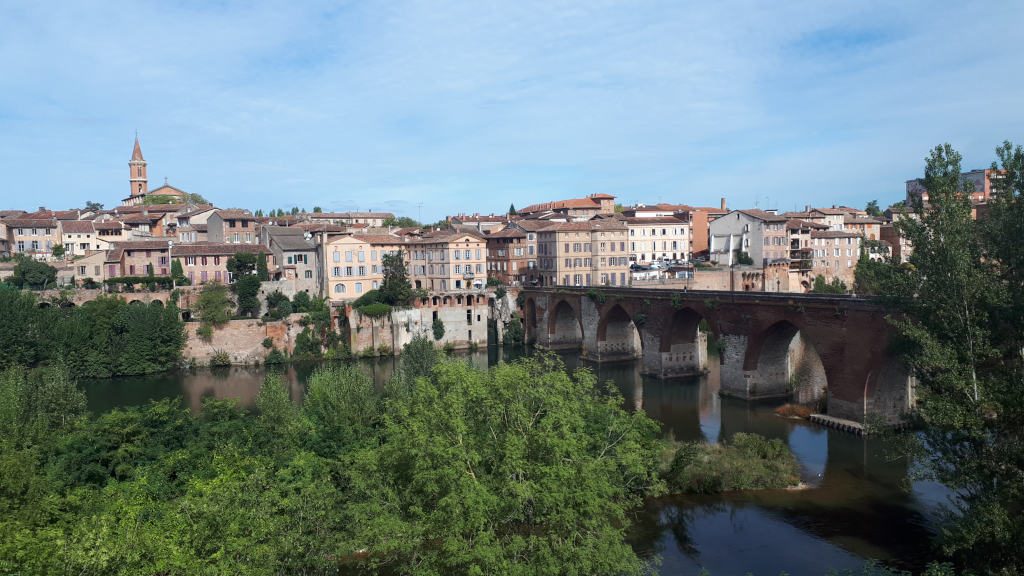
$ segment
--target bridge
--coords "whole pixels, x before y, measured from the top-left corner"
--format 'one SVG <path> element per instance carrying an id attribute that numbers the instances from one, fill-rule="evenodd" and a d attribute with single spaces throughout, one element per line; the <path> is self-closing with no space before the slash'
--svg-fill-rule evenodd
<path id="1" fill-rule="evenodd" d="M 824 404 L 832 417 L 860 422 L 897 423 L 913 403 L 913 381 L 906 367 L 888 350 L 891 330 L 881 306 L 869 300 L 849 296 L 708 291 L 678 291 L 632 288 L 599 287 L 585 288 L 524 288 L 521 293 L 527 341 L 545 349 L 579 349 L 583 358 L 597 362 L 639 360 L 642 372 L 662 379 L 704 373 L 709 361 L 709 343 L 718 351 L 716 360 L 721 365 L 721 393 L 749 399 L 788 398 L 798 402 Z"/>

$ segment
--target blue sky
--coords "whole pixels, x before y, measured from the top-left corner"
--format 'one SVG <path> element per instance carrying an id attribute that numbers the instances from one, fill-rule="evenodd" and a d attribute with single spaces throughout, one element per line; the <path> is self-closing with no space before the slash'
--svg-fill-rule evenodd
<path id="1" fill-rule="evenodd" d="M 260 208 L 321 205 L 325 210 L 378 209 L 416 217 L 431 220 L 460 211 L 503 212 L 509 205 L 608 192 L 627 203 L 667 201 L 713 206 L 724 195 L 732 207 L 862 204 L 875 197 L 885 204 L 902 198 L 905 180 L 920 175 L 928 148 L 948 140 L 964 154 L 965 168 L 986 167 L 993 159 L 993 148 L 1004 139 L 1024 142 L 1024 63 L 1017 38 L 1024 25 L 1023 2 L 629 2 L 489 1 L 283 2 L 197 0 L 174 2 L 5 2 L 0 9 L 0 200 L 3 207 L 73 207 L 92 199 L 113 207 L 128 192 L 127 165 L 135 130 L 139 131 L 152 185 L 164 180 L 225 206 Z"/>

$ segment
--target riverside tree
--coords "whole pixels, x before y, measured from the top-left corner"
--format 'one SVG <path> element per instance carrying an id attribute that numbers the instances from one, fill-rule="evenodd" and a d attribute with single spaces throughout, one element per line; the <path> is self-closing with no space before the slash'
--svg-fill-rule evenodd
<path id="1" fill-rule="evenodd" d="M 1019 243 L 1024 227 L 1024 151 L 1007 143 L 996 150 L 1006 177 L 993 180 L 995 191 L 988 220 L 973 221 L 968 187 L 961 179 L 961 156 L 948 144 L 934 148 L 926 161 L 924 184 L 929 193 L 928 207 L 918 200 L 913 208 L 921 219 L 901 219 L 895 225 L 914 247 L 907 266 L 874 267 L 869 279 L 898 314 L 893 316 L 898 333 L 898 348 L 917 378 L 919 401 L 916 417 L 922 429 L 918 462 L 926 474 L 955 490 L 941 534 L 942 550 L 971 574 L 1016 574 L 1024 571 L 1024 516 L 1024 367 L 1024 258 Z"/>

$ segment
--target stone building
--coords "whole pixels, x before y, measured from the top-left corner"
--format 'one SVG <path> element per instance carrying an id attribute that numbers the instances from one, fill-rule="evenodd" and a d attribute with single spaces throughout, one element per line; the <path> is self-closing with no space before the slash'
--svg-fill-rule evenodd
<path id="1" fill-rule="evenodd" d="M 811 279 L 821 275 L 830 283 L 835 277 L 842 281 L 849 287 L 853 286 L 855 270 L 860 254 L 862 238 L 859 234 L 843 231 L 827 230 L 825 231 L 812 231 L 811 236 L 811 247 L 813 251 L 813 261 L 811 273 Z"/>
<path id="2" fill-rule="evenodd" d="M 647 264 L 657 261 L 689 261 L 691 256 L 691 246 L 692 236 L 689 222 L 674 216 L 659 216 L 657 217 L 627 217 L 623 218 L 628 230 L 629 240 L 629 259 L 631 263 Z"/>
<path id="3" fill-rule="evenodd" d="M 35 259 L 44 260 L 52 259 L 53 246 L 62 245 L 63 241 L 58 220 L 54 219 L 28 218 L 7 218 L 2 221 L 7 229 L 11 254 L 25 255 Z"/>
<path id="4" fill-rule="evenodd" d="M 523 285 L 527 280 L 528 273 L 531 269 L 536 268 L 535 241 L 531 242 L 527 239 L 527 232 L 517 228 L 511 227 L 490 234 L 486 236 L 487 253 L 487 276 L 507 285 Z"/>
<path id="5" fill-rule="evenodd" d="M 173 258 L 181 264 L 183 273 L 189 280 L 192 285 L 200 285 L 210 282 L 230 283 L 234 280 L 232 275 L 227 268 L 228 259 L 239 253 L 247 253 L 256 254 L 258 258 L 267 258 L 270 252 L 266 247 L 259 245 L 216 243 L 174 245 L 171 252 Z"/>
<path id="6" fill-rule="evenodd" d="M 221 209 L 213 212 L 207 219 L 207 235 L 210 243 L 250 244 L 258 243 L 257 222 L 252 213 L 247 210 L 235 209 Z"/>
<path id="7" fill-rule="evenodd" d="M 517 211 L 520 217 L 534 218 L 549 214 L 557 214 L 572 220 L 586 220 L 595 216 L 615 214 L 615 196 L 608 194 L 593 194 L 583 198 L 579 198 L 540 203 L 525 207 Z"/>
<path id="8" fill-rule="evenodd" d="M 553 223 L 538 230 L 538 284 L 544 286 L 578 286 L 611 285 L 627 286 L 629 282 L 629 266 L 628 237 L 626 225 L 617 218 L 582 222 Z"/>
<path id="9" fill-rule="evenodd" d="M 321 270 L 317 245 L 312 239 L 312 234 L 298 228 L 271 226 L 261 226 L 260 231 L 260 243 L 268 248 L 271 253 L 269 271 L 271 280 L 285 283 L 284 292 L 291 294 L 302 291 L 312 295 L 320 294 L 321 278 Z"/>

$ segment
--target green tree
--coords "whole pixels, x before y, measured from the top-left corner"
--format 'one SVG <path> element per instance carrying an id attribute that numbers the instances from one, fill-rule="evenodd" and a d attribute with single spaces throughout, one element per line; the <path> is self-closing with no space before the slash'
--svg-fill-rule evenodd
<path id="1" fill-rule="evenodd" d="M 323 211 L 321 207 L 319 206 L 314 206 L 313 209 L 313 213 L 322 213 Z"/>
<path id="2" fill-rule="evenodd" d="M 443 321 L 440 317 L 433 319 L 432 326 L 432 333 L 435 340 L 438 341 L 444 337 L 445 333 L 445 326 Z"/>
<path id="3" fill-rule="evenodd" d="M 197 300 L 196 305 L 199 318 L 204 324 L 214 328 L 222 326 L 230 320 L 233 303 L 229 297 L 229 291 L 224 285 L 217 282 L 212 282 L 204 285 Z"/>
<path id="4" fill-rule="evenodd" d="M 814 279 L 811 291 L 812 293 L 823 294 L 844 294 L 848 291 L 845 282 L 838 278 L 833 278 L 831 282 L 827 281 L 823 275 L 817 275 Z"/>
<path id="5" fill-rule="evenodd" d="M 56 244 L 52 247 L 51 254 L 56 258 L 63 259 L 65 252 L 64 246 L 61 244 Z"/>
<path id="6" fill-rule="evenodd" d="M 281 319 L 291 314 L 293 310 L 291 302 L 288 297 L 278 290 L 268 294 L 266 300 L 268 309 L 266 315 L 269 319 Z"/>
<path id="7" fill-rule="evenodd" d="M 511 203 L 508 211 L 508 215 L 511 216 L 516 216 L 517 214 L 516 210 L 513 203 L 512 205 Z"/>
<path id="8" fill-rule="evenodd" d="M 394 306 L 407 306 L 412 297 L 412 288 L 409 282 L 403 252 L 400 250 L 386 254 L 382 258 L 383 280 L 379 291 L 381 302 Z"/>
<path id="9" fill-rule="evenodd" d="M 262 282 L 269 281 L 269 274 L 266 257 L 262 254 L 258 254 L 256 264 L 256 274 L 258 279 Z"/>
<path id="10" fill-rule="evenodd" d="M 7 282 L 19 288 L 42 289 L 46 287 L 52 287 L 55 283 L 57 272 L 56 268 L 19 254 L 16 258 L 16 263 L 11 277 L 7 279 Z"/>
<path id="11" fill-rule="evenodd" d="M 882 216 L 882 212 L 880 208 L 877 200 L 871 200 L 866 204 L 865 211 L 869 217 L 877 217 Z"/>
<path id="12" fill-rule="evenodd" d="M 501 364 L 489 371 L 477 371 L 460 361 L 440 362 L 427 377 L 418 378 L 407 397 L 389 399 L 381 433 L 381 445 L 361 450 L 346 471 L 353 499 L 365 505 L 346 509 L 345 524 L 353 527 L 353 541 L 375 553 L 369 561 L 400 573 L 641 574 L 646 567 L 624 540 L 630 512 L 646 494 L 657 494 L 664 488 L 656 475 L 659 427 L 641 412 L 630 414 L 621 409 L 621 396 L 599 387 L 589 370 L 568 375 L 561 364 L 550 357 Z"/>
<path id="13" fill-rule="evenodd" d="M 900 337 L 898 349 L 917 379 L 918 408 L 915 416 L 923 430 L 919 463 L 929 475 L 955 491 L 942 532 L 942 548 L 972 573 L 1013 574 L 1024 571 L 1024 549 L 1020 545 L 1024 523 L 1019 511 L 1024 510 L 1024 444 L 1020 440 L 1024 411 L 1024 397 L 1020 389 L 1024 336 L 1019 304 L 1022 300 L 1019 237 L 1012 235 L 1021 229 L 1021 169 L 1024 165 L 1024 152 L 1006 143 L 996 151 L 1009 177 L 998 183 L 991 221 L 977 223 L 971 218 L 970 184 L 961 181 L 961 156 L 948 144 L 934 148 L 926 161 L 924 185 L 930 193 L 927 211 L 919 199 L 913 207 L 921 219 L 900 219 L 895 225 L 914 247 L 908 266 L 900 269 L 905 278 L 892 288 L 892 304 L 899 313 L 894 322 Z"/>
<path id="14" fill-rule="evenodd" d="M 171 277 L 175 285 L 188 285 L 189 282 L 185 276 L 182 265 L 179 259 L 172 259 L 171 266 Z"/>
<path id="15" fill-rule="evenodd" d="M 238 277 L 231 287 L 236 296 L 237 302 L 237 311 L 240 316 L 254 317 L 258 315 L 261 309 L 261 303 L 259 299 L 259 293 L 261 282 L 257 276 L 251 274 Z"/>
<path id="16" fill-rule="evenodd" d="M 236 277 L 253 274 L 257 272 L 258 260 L 261 256 L 254 253 L 244 252 L 236 252 L 233 256 L 229 257 L 226 263 L 226 269 Z"/>
<path id="17" fill-rule="evenodd" d="M 408 216 L 394 217 L 392 216 L 384 219 L 383 224 L 386 227 L 413 228 L 419 227 L 422 225 L 417 221 Z"/>
<path id="18" fill-rule="evenodd" d="M 87 201 L 84 207 L 84 211 L 95 212 L 102 210 L 105 204 L 91 201 Z"/>

